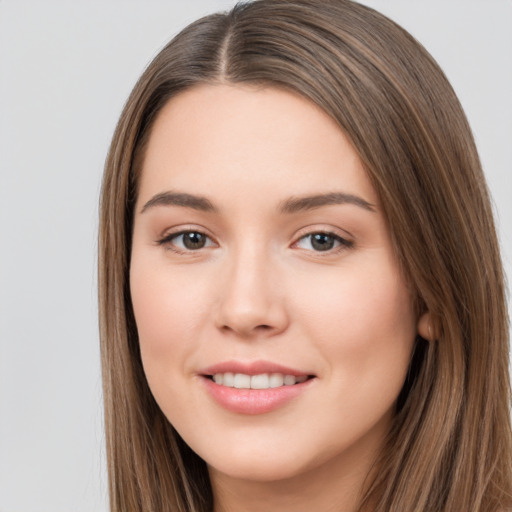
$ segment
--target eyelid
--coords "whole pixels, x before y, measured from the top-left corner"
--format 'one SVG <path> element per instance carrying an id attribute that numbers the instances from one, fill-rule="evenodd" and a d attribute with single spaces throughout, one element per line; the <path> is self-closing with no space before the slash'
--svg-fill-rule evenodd
<path id="1" fill-rule="evenodd" d="M 156 240 L 156 245 L 166 246 L 167 250 L 172 250 L 179 253 L 191 253 L 198 252 L 203 249 L 219 245 L 214 236 L 209 233 L 209 230 L 201 226 L 193 225 L 179 225 L 165 230 L 161 236 Z M 337 240 L 340 244 L 339 246 L 334 248 L 323 251 L 316 251 L 307 249 L 303 249 L 304 251 L 313 252 L 317 255 L 322 256 L 326 256 L 331 255 L 341 250 L 351 249 L 354 245 L 353 236 L 348 232 L 332 226 L 318 225 L 303 227 L 295 234 L 291 247 L 295 246 L 302 240 L 309 236 L 320 234 L 331 236 Z M 179 248 L 170 244 L 172 239 L 179 236 L 191 232 L 198 233 L 204 236 L 213 243 L 196 250 Z"/>
<path id="2" fill-rule="evenodd" d="M 296 233 L 292 247 L 296 246 L 300 241 L 310 236 L 317 234 L 322 234 L 331 236 L 337 240 L 340 244 L 338 247 L 323 251 L 317 251 L 306 249 L 302 250 L 314 253 L 319 256 L 328 256 L 344 250 L 352 248 L 355 244 L 353 236 L 348 232 L 332 226 L 318 225 L 304 227 Z"/>
<path id="3" fill-rule="evenodd" d="M 214 237 L 210 234 L 208 230 L 200 226 L 195 225 L 180 225 L 165 230 L 162 235 L 160 235 L 156 241 L 157 245 L 163 246 L 167 249 L 179 253 L 191 253 L 198 252 L 202 249 L 208 248 L 218 244 Z M 203 235 L 213 243 L 197 250 L 183 249 L 175 246 L 171 246 L 171 240 L 184 234 L 193 232 Z"/>
<path id="4" fill-rule="evenodd" d="M 296 241 L 308 235 L 320 233 L 331 235 L 342 239 L 352 243 L 354 242 L 354 236 L 349 232 L 340 228 L 335 227 L 331 225 L 319 224 L 312 224 L 304 227 L 297 231 L 294 236 L 294 240 Z"/>

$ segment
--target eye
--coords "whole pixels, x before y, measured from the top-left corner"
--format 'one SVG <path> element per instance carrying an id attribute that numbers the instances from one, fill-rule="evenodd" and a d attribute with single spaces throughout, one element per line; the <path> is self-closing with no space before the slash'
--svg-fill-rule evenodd
<path id="1" fill-rule="evenodd" d="M 296 246 L 302 249 L 311 250 L 318 252 L 326 252 L 343 246 L 348 247 L 352 247 L 353 243 L 339 236 L 332 233 L 317 232 L 315 233 L 311 233 L 300 238 L 296 244 Z"/>
<path id="2" fill-rule="evenodd" d="M 158 242 L 161 245 L 169 245 L 171 249 L 182 251 L 193 251 L 209 247 L 214 245 L 213 241 L 203 232 L 189 230 L 191 231 L 184 231 L 168 235 Z"/>

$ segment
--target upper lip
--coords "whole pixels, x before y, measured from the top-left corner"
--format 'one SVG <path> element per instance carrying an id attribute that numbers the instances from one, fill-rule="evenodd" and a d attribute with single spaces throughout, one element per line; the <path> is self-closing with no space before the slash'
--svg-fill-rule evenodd
<path id="1" fill-rule="evenodd" d="M 292 375 L 296 377 L 313 375 L 309 372 L 300 370 L 284 366 L 280 364 L 267 361 L 260 360 L 256 361 L 247 362 L 235 361 L 226 361 L 218 363 L 203 369 L 199 373 L 203 375 L 213 375 L 227 372 L 244 374 L 253 376 L 254 375 L 269 373 L 280 373 L 286 375 Z"/>

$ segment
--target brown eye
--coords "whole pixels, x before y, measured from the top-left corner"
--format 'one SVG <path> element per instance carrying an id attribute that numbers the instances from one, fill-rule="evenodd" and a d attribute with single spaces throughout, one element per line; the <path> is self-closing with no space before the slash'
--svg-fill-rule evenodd
<path id="1" fill-rule="evenodd" d="M 194 251 L 213 246 L 214 244 L 210 238 L 204 233 L 196 231 L 182 231 L 182 232 L 170 234 L 158 242 L 161 245 L 166 246 L 170 249 L 178 251 Z"/>
<path id="2" fill-rule="evenodd" d="M 207 237 L 203 234 L 198 232 L 187 232 L 181 234 L 183 246 L 188 249 L 191 250 L 199 249 L 203 248 L 206 244 Z"/>
<path id="3" fill-rule="evenodd" d="M 325 252 L 342 247 L 352 247 L 353 243 L 339 236 L 332 233 L 317 232 L 315 233 L 311 233 L 303 237 L 297 242 L 297 246 L 302 249 L 312 250 L 316 252 Z"/>
<path id="4" fill-rule="evenodd" d="M 336 240 L 334 236 L 328 234 L 320 233 L 315 234 L 311 235 L 311 246 L 317 251 L 326 251 L 332 249 L 335 245 Z"/>

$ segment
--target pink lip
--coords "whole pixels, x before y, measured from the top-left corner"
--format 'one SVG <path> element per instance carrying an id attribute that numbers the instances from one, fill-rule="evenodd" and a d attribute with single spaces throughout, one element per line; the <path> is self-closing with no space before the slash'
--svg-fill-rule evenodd
<path id="1" fill-rule="evenodd" d="M 309 379 L 302 383 L 261 390 L 231 388 L 216 384 L 209 376 L 219 373 L 224 373 L 228 372 L 255 375 L 265 373 L 281 373 L 285 375 L 304 376 L 310 373 L 286 367 L 271 362 L 259 361 L 244 363 L 233 361 L 228 361 L 206 368 L 200 372 L 201 381 L 210 397 L 219 405 L 229 411 L 240 414 L 254 415 L 267 413 L 284 406 L 304 393 L 316 379 Z"/>
<path id="2" fill-rule="evenodd" d="M 241 373 L 249 375 L 255 375 L 267 373 L 281 373 L 285 375 L 292 375 L 296 377 L 306 375 L 310 375 L 311 373 L 302 371 L 271 362 L 260 360 L 246 363 L 237 361 L 230 361 L 222 362 L 206 368 L 198 372 L 200 375 L 213 375 L 217 373 L 224 373 L 228 372 L 235 373 Z"/>

